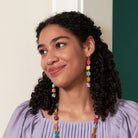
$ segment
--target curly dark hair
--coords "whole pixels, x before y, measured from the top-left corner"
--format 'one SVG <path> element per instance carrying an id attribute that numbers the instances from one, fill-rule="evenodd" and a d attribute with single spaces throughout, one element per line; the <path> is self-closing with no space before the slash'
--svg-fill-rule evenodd
<path id="1" fill-rule="evenodd" d="M 52 24 L 56 24 L 64 28 L 71 33 L 77 37 L 80 43 L 84 43 L 87 40 L 88 36 L 92 36 L 94 38 L 95 42 L 95 50 L 91 57 L 91 88 L 90 86 L 91 97 L 94 101 L 94 105 L 93 105 L 95 113 L 96 114 L 98 115 L 102 118 L 103 122 L 108 115 L 107 111 L 111 113 L 111 115 L 114 115 L 116 111 L 115 109 L 115 105 L 117 101 L 117 98 L 121 98 L 121 84 L 118 71 L 115 70 L 115 66 L 113 53 L 109 50 L 107 44 L 103 42 L 101 38 L 100 37 L 102 33 L 100 29 L 100 27 L 95 26 L 94 22 L 88 17 L 85 15 L 79 12 L 72 11 L 70 12 L 63 12 L 49 18 L 43 22 L 40 23 L 37 28 L 36 31 L 37 42 L 38 42 L 40 33 L 47 25 Z M 51 93 L 51 87 L 52 83 L 50 79 L 48 78 L 44 72 L 42 74 L 42 78 L 38 79 L 38 84 L 35 86 L 34 91 L 31 95 L 30 104 L 29 104 L 32 108 L 31 107 L 31 112 L 32 114 L 36 114 L 40 108 L 44 110 L 47 110 L 49 115 L 52 115 L 56 107 L 55 103 L 57 103 L 59 99 L 59 89 L 57 86 L 56 89 L 57 94 L 56 98 L 52 98 Z"/>

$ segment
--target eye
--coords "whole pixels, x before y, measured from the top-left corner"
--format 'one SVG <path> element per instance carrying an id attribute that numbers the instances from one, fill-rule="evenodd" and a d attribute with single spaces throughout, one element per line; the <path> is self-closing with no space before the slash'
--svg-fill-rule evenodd
<path id="1" fill-rule="evenodd" d="M 56 46 L 58 48 L 62 47 L 66 45 L 65 43 L 57 43 Z"/>
<path id="2" fill-rule="evenodd" d="M 44 50 L 39 50 L 40 55 L 46 54 L 48 52 Z"/>

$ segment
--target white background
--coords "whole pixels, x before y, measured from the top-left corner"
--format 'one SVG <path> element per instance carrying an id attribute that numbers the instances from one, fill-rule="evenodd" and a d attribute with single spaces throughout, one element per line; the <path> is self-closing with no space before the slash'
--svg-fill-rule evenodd
<path id="1" fill-rule="evenodd" d="M 35 35 L 35 29 L 39 22 L 46 18 L 50 16 L 54 13 L 69 10 L 79 10 L 83 12 L 89 16 L 95 21 L 97 25 L 102 27 L 103 33 L 103 38 L 109 45 L 112 50 L 112 0 L 72 0 L 68 1 L 62 0 L 19 0 L 0 0 L 0 138 L 1 138 L 9 120 L 15 108 L 21 103 L 29 99 L 35 85 L 38 79 L 41 75 L 42 70 L 40 66 L 40 57 L 37 51 L 37 47 Z"/>

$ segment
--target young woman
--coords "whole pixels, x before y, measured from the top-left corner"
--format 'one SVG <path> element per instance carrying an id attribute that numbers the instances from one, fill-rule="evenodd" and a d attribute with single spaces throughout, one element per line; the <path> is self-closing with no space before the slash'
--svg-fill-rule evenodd
<path id="1" fill-rule="evenodd" d="M 45 21 L 40 23 L 36 30 L 37 35 L 38 50 L 41 56 L 41 64 L 43 71 L 42 78 L 39 79 L 30 100 L 23 103 L 15 110 L 4 134 L 4 138 L 96 138 L 138 138 L 138 104 L 132 101 L 125 100 L 121 99 L 121 86 L 117 71 L 115 70 L 115 66 L 113 54 L 108 48 L 107 44 L 103 42 L 100 37 L 102 33 L 99 27 L 95 26 L 94 22 L 89 18 L 83 14 L 71 11 L 73 12 L 64 12 L 49 18 Z"/>

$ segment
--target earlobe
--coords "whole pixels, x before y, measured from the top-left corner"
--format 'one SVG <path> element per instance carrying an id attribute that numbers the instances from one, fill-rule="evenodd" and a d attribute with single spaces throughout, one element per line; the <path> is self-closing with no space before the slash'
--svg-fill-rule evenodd
<path id="1" fill-rule="evenodd" d="M 86 56 L 88 57 L 92 55 L 95 50 L 95 42 L 93 37 L 91 36 L 89 36 L 84 44 L 84 48 Z"/>

